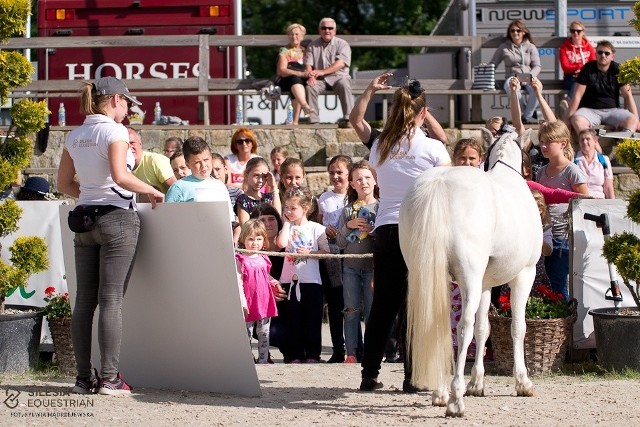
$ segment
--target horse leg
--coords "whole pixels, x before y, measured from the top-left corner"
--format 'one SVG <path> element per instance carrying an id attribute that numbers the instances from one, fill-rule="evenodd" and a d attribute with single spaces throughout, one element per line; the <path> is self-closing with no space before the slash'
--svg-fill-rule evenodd
<path id="1" fill-rule="evenodd" d="M 475 361 L 471 373 L 471 378 L 466 388 L 466 395 L 484 397 L 484 376 L 485 372 L 484 363 L 484 348 L 489 335 L 490 329 L 488 321 L 488 312 L 491 299 L 491 289 L 487 290 L 483 290 L 479 308 L 476 314 L 476 320 L 474 334 L 476 341 L 476 348 Z"/>
<path id="2" fill-rule="evenodd" d="M 446 416 L 462 416 L 464 413 L 464 406 L 463 397 L 465 393 L 464 372 L 467 351 L 473 337 L 473 327 L 481 296 L 481 283 L 480 279 L 470 279 L 467 274 L 464 274 L 459 283 L 463 303 L 460 321 L 458 324 L 458 340 L 459 344 L 458 353 L 458 359 L 455 368 L 454 376 L 451 383 L 451 392 L 447 406 Z M 478 278 L 482 275 L 476 275 Z"/>
<path id="3" fill-rule="evenodd" d="M 509 284 L 511 290 L 511 294 L 510 298 L 512 314 L 511 333 L 513 342 L 514 358 L 514 374 L 516 385 L 516 391 L 518 396 L 534 396 L 534 390 L 533 385 L 528 377 L 524 357 L 524 341 L 526 330 L 525 312 L 526 304 L 528 299 L 535 275 L 535 266 L 524 268 Z"/>

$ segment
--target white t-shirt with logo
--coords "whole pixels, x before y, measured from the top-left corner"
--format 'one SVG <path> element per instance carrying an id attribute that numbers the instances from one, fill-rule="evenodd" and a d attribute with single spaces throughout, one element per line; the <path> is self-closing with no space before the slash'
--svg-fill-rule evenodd
<path id="1" fill-rule="evenodd" d="M 82 125 L 68 134 L 65 146 L 73 161 L 80 185 L 80 195 L 77 204 L 90 205 L 112 205 L 127 209 L 131 206 L 135 208 L 135 200 L 133 192 L 123 189 L 115 183 L 111 175 L 108 153 L 109 146 L 116 141 L 122 141 L 129 142 L 129 135 L 125 126 L 102 114 L 88 115 Z M 127 168 L 130 172 L 135 164 L 134 155 L 129 148 L 126 159 Z"/>
<path id="2" fill-rule="evenodd" d="M 326 191 L 319 196 L 318 201 L 318 205 L 319 211 L 322 216 L 322 222 L 325 227 L 330 225 L 338 228 L 340 218 L 342 211 L 346 204 L 346 194 L 338 194 L 333 191 Z"/>
<path id="3" fill-rule="evenodd" d="M 241 163 L 236 154 L 231 154 L 226 156 L 227 161 L 228 159 L 229 171 L 229 184 L 233 185 L 239 188 L 242 188 L 243 181 L 244 177 L 244 173 L 246 166 L 246 162 Z M 257 154 L 252 153 L 250 158 L 259 157 Z"/>
<path id="4" fill-rule="evenodd" d="M 400 207 L 401 203 L 410 187 L 418 176 L 430 168 L 447 164 L 451 162 L 450 156 L 443 143 L 437 140 L 426 137 L 421 128 L 415 128 L 411 144 L 405 136 L 398 147 L 387 158 L 383 163 L 379 165 L 379 155 L 378 148 L 379 138 L 375 139 L 371 148 L 369 161 L 377 173 L 377 182 L 380 189 L 380 202 L 375 224 L 376 227 L 389 224 L 398 224 Z"/>

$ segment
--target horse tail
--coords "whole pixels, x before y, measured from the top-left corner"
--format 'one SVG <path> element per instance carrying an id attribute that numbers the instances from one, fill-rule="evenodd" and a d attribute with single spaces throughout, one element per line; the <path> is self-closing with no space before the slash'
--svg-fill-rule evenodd
<path id="1" fill-rule="evenodd" d="M 453 361 L 453 347 L 450 318 L 451 304 L 451 293 L 448 270 L 448 256 L 451 244 L 451 225 L 449 204 L 447 198 L 448 190 L 443 173 L 433 179 L 418 180 L 403 202 L 400 217 L 400 238 L 402 250 L 408 269 L 407 318 L 407 350 L 412 362 L 412 381 L 415 385 L 435 390 L 446 387 L 452 371 Z"/>

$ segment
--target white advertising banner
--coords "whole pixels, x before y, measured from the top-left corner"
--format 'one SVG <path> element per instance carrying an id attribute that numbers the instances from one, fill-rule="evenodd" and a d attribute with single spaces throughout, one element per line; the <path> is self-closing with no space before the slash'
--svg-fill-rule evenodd
<path id="1" fill-rule="evenodd" d="M 18 237 L 25 236 L 36 236 L 44 238 L 48 246 L 49 269 L 45 271 L 31 276 L 26 287 L 16 290 L 8 295 L 6 299 L 6 304 L 42 307 L 46 305 L 43 299 L 45 295 L 43 290 L 52 285 L 60 293 L 67 292 L 67 287 L 64 262 L 63 256 L 59 216 L 59 206 L 67 203 L 63 201 L 18 201 L 17 204 L 24 210 L 18 225 L 20 229 L 1 240 L 2 246 L 0 257 L 7 263 L 11 255 L 9 248 Z"/>
<path id="2" fill-rule="evenodd" d="M 604 213 L 608 215 L 610 226 L 611 235 L 628 231 L 640 236 L 640 226 L 630 221 L 626 216 L 627 203 L 623 200 L 615 199 L 611 200 L 579 199 L 573 201 L 571 205 L 572 241 L 570 281 L 570 287 L 573 297 L 578 300 L 578 308 L 577 319 L 573 329 L 573 348 L 578 349 L 588 349 L 596 347 L 592 316 L 587 313 L 590 309 L 614 307 L 614 302 L 605 299 L 605 293 L 610 287 L 610 277 L 607 263 L 602 254 L 602 248 L 604 241 L 603 233 L 601 228 L 597 228 L 595 222 L 583 219 L 585 213 L 598 216 Z M 622 307 L 633 307 L 635 304 L 630 293 L 620 278 L 618 281 L 623 297 Z"/>
<path id="3" fill-rule="evenodd" d="M 62 247 L 61 233 L 59 215 L 59 206 L 66 205 L 66 201 L 17 201 L 18 205 L 23 209 L 23 214 L 18 224 L 20 228 L 17 232 L 13 233 L 2 239 L 2 248 L 0 252 L 0 257 L 7 263 L 11 255 L 9 249 L 17 237 L 24 236 L 38 236 L 44 238 L 48 246 L 49 270 L 33 275 L 28 279 L 27 287 L 17 289 L 8 295 L 5 303 L 9 305 L 17 305 L 43 307 L 47 304 L 43 301 L 45 289 L 50 286 L 54 287 L 57 293 L 64 293 L 68 291 Z M 45 316 L 42 328 L 41 337 L 41 342 L 51 344 L 51 338 Z"/>
<path id="4" fill-rule="evenodd" d="M 275 116 L 272 122 L 272 104 L 269 100 L 262 99 L 260 95 L 244 96 L 244 120 L 250 122 L 255 122 L 258 118 L 263 125 L 276 124 L 282 124 L 286 123 L 287 115 L 287 109 L 289 102 L 289 96 L 283 95 L 279 100 L 275 101 Z M 342 108 L 339 100 L 336 95 L 320 95 L 318 99 L 319 109 L 320 123 L 330 123 L 334 124 L 343 117 Z M 304 116 L 303 112 L 300 116 Z"/>

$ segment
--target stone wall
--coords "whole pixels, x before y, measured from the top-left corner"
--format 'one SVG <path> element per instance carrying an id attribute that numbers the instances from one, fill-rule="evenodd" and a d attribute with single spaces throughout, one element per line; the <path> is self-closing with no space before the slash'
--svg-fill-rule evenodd
<path id="1" fill-rule="evenodd" d="M 325 190 L 329 184 L 326 168 L 329 159 L 338 154 L 343 154 L 359 160 L 367 154 L 368 150 L 359 140 L 354 130 L 350 128 L 343 129 L 331 124 L 317 126 L 301 126 L 292 129 L 279 126 L 262 126 L 250 127 L 256 134 L 258 142 L 258 154 L 268 159 L 272 149 L 277 146 L 284 146 L 288 151 L 290 156 L 301 158 L 305 164 L 308 184 L 314 193 L 319 194 Z M 138 130 L 141 136 L 144 149 L 161 153 L 164 140 L 171 136 L 177 136 L 183 139 L 193 136 L 200 136 L 209 143 L 213 151 L 225 155 L 230 153 L 230 144 L 231 138 L 237 127 L 209 126 L 140 126 Z M 47 148 L 43 154 L 37 150 L 32 157 L 31 168 L 57 168 L 66 136 L 70 128 L 52 127 Z M 640 183 L 634 174 L 620 174 L 615 176 L 614 185 L 618 199 L 626 197 L 634 190 L 640 187 Z M 448 142 L 447 147 L 451 153 L 456 141 L 462 138 L 481 137 L 480 131 L 471 129 L 447 129 Z M 609 139 L 602 139 L 603 150 L 615 160 L 615 148 Z M 49 176 L 55 192 L 55 173 L 50 173 Z M 538 138 L 534 132 L 533 139 Z"/>

